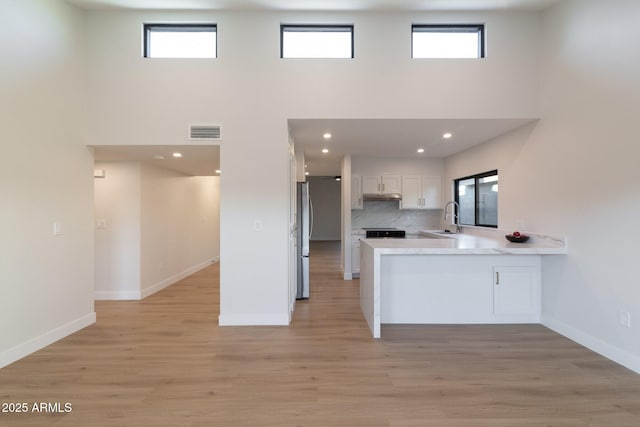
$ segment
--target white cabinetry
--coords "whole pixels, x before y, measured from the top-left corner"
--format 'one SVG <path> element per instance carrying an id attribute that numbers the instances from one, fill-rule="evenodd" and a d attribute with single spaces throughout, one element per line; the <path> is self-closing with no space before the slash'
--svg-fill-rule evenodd
<path id="1" fill-rule="evenodd" d="M 380 323 L 422 323 L 426 324 L 495 323 L 540 323 L 540 255 L 474 255 L 410 254 L 384 254 L 379 257 L 380 297 Z M 373 283 L 372 259 L 361 259 L 360 286 L 370 287 Z M 370 246 L 363 247 L 362 257 L 366 254 Z"/>
<path id="2" fill-rule="evenodd" d="M 540 312 L 540 287 L 539 268 L 531 266 L 494 266 L 493 271 L 494 297 L 494 314 L 499 315 L 528 315 Z"/>
<path id="3" fill-rule="evenodd" d="M 376 194 L 397 193 L 401 192 L 401 175 L 384 175 L 382 176 L 364 176 L 362 179 L 362 192 L 365 194 Z"/>
<path id="4" fill-rule="evenodd" d="M 406 175 L 402 177 L 402 200 L 400 203 L 400 209 L 442 209 L 442 199 L 441 195 L 442 183 L 441 177 L 437 176 Z"/>
<path id="5" fill-rule="evenodd" d="M 359 235 L 353 235 L 351 244 L 352 266 L 352 274 L 359 275 L 360 269 L 360 244 L 361 244 Z"/>
<path id="6" fill-rule="evenodd" d="M 351 180 L 351 209 L 363 209 L 363 204 L 362 193 L 363 195 L 362 186 L 362 176 L 358 175 L 352 175 Z"/>

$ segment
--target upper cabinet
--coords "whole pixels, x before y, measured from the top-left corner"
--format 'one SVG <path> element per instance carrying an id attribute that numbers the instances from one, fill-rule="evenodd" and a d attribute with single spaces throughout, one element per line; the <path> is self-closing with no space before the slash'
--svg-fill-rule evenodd
<path id="1" fill-rule="evenodd" d="M 402 175 L 402 200 L 400 203 L 400 209 L 442 209 L 442 178 L 438 176 Z"/>
<path id="2" fill-rule="evenodd" d="M 384 175 L 382 176 L 366 176 L 362 177 L 362 194 L 376 194 L 401 193 L 401 175 Z"/>
<path id="3" fill-rule="evenodd" d="M 363 196 L 362 198 L 363 191 L 362 180 L 362 176 L 358 175 L 352 175 L 351 180 L 351 209 L 363 209 Z"/>

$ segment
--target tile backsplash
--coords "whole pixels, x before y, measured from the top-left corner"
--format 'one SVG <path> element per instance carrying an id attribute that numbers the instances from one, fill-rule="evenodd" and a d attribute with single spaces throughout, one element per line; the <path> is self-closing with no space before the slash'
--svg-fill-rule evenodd
<path id="1" fill-rule="evenodd" d="M 404 229 L 435 229 L 439 228 L 442 221 L 443 210 L 399 210 L 399 201 L 364 201 L 362 210 L 351 210 L 352 222 L 352 228 L 357 229 L 365 227 L 394 227 Z"/>

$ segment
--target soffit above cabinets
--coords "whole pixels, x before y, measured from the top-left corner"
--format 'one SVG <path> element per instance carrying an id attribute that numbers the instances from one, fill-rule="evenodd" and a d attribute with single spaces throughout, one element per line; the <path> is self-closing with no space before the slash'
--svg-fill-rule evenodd
<path id="1" fill-rule="evenodd" d="M 67 0 L 67 2 L 86 9 L 125 9 L 148 10 L 279 10 L 306 11 L 451 11 L 514 10 L 540 11 L 558 2 L 560 0 L 396 0 L 392 1 L 386 0 Z"/>
<path id="2" fill-rule="evenodd" d="M 340 175 L 342 158 L 346 155 L 366 157 L 442 159 L 520 128 L 538 120 L 533 118 L 519 119 L 289 119 L 289 133 L 294 142 L 296 152 L 303 152 L 310 176 L 327 176 Z M 333 135 L 329 140 L 322 138 L 327 131 Z M 452 137 L 448 139 L 443 138 L 443 133 L 452 133 Z M 327 148 L 329 153 L 322 153 L 322 148 Z M 424 149 L 423 153 L 416 152 L 420 148 Z"/>

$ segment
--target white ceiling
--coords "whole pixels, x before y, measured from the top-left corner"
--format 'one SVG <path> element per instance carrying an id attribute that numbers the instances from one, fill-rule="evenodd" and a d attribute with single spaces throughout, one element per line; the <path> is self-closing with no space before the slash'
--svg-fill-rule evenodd
<path id="1" fill-rule="evenodd" d="M 294 141 L 296 152 L 304 151 L 307 170 L 311 176 L 328 176 L 341 175 L 340 166 L 342 157 L 347 154 L 355 156 L 401 158 L 406 157 L 441 158 L 446 157 L 509 132 L 536 120 L 534 119 L 290 119 L 289 124 L 289 132 Z M 454 135 L 449 139 L 445 139 L 441 136 L 448 131 Z M 326 132 L 332 133 L 331 139 L 325 140 L 322 135 Z M 323 155 L 322 148 L 329 148 L 329 153 Z M 417 153 L 418 148 L 424 148 L 425 152 L 421 154 Z"/>
<path id="2" fill-rule="evenodd" d="M 68 2 L 87 9 L 107 9 L 111 8 L 140 9 L 191 10 L 285 10 L 308 11 L 357 11 L 361 10 L 378 11 L 429 11 L 490 10 L 543 10 L 560 0 L 67 0 Z"/>
<path id="3" fill-rule="evenodd" d="M 166 146 L 134 145 L 132 146 L 94 146 L 94 157 L 96 161 L 136 161 L 149 164 L 168 169 L 188 175 L 197 176 L 216 176 L 215 170 L 220 169 L 220 154 L 219 146 Z M 175 152 L 181 152 L 182 158 L 176 158 L 171 155 Z M 154 156 L 164 156 L 165 160 L 154 159 Z"/>

